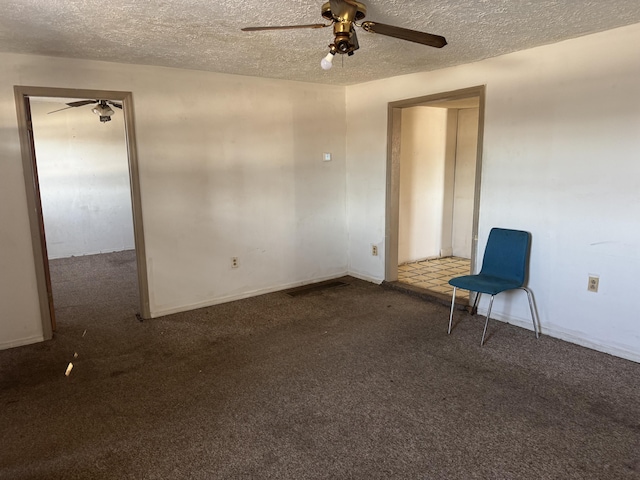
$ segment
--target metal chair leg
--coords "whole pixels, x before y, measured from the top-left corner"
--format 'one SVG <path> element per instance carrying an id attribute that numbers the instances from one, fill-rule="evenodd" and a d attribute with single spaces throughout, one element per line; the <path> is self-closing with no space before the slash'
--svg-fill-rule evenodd
<path id="1" fill-rule="evenodd" d="M 492 295 L 490 299 L 489 305 L 487 313 L 486 320 L 482 337 L 481 343 L 481 347 L 483 346 L 486 333 L 489 320 L 492 307 L 493 299 L 494 299 L 494 295 Z"/>
<path id="2" fill-rule="evenodd" d="M 450 334 L 451 333 L 452 323 L 453 314 L 455 302 L 456 290 L 458 288 L 454 287 L 452 296 L 452 300 L 451 307 L 449 323 L 448 334 Z"/>
<path id="3" fill-rule="evenodd" d="M 537 322 L 538 324 L 537 319 L 534 312 L 535 312 L 532 293 L 527 287 L 520 287 L 527 293 L 531 314 L 536 338 L 539 338 L 539 332 Z"/>
<path id="4" fill-rule="evenodd" d="M 475 298 L 470 312 L 472 316 L 475 316 L 477 313 L 477 308 L 481 294 L 480 292 L 476 292 Z"/>

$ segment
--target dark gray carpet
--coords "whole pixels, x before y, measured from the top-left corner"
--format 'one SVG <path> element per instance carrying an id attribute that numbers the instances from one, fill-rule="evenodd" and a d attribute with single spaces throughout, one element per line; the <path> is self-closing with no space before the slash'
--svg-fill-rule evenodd
<path id="1" fill-rule="evenodd" d="M 136 321 L 135 268 L 130 254 L 78 258 L 79 271 L 68 265 L 53 269 L 57 284 L 59 330 L 54 341 L 0 352 L 0 479 L 390 479 L 640 479 L 640 365 L 543 336 L 537 341 L 532 332 L 496 322 L 490 323 L 490 336 L 484 348 L 478 347 L 484 319 L 460 313 L 453 335 L 447 336 L 448 308 L 348 277 L 339 279 L 349 284 L 294 297 L 281 292 L 143 322 Z M 76 365 L 68 378 L 63 375 L 69 360 Z"/>

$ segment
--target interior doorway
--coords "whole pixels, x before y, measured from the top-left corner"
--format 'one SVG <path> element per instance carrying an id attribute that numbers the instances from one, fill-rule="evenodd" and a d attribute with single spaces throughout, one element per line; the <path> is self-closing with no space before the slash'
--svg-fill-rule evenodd
<path id="1" fill-rule="evenodd" d="M 144 243 L 133 117 L 132 95 L 128 92 L 118 92 L 44 88 L 40 87 L 15 87 L 16 101 L 32 234 L 34 255 L 42 316 L 44 339 L 50 338 L 56 327 L 56 308 L 51 272 L 52 262 L 81 258 L 86 262 L 92 254 L 121 251 L 117 261 L 123 261 L 122 252 L 129 252 L 130 260 L 136 271 L 138 313 L 143 318 L 150 318 Z M 92 113 L 92 105 L 83 105 L 83 112 L 70 112 L 65 104 L 87 99 L 110 100 L 115 121 L 111 124 L 100 111 Z M 73 119 L 80 113 L 85 115 L 80 123 Z M 84 267 L 94 271 L 98 262 Z M 58 109 L 62 111 L 51 115 L 48 113 Z M 107 127 L 97 132 L 96 128 Z"/>
<path id="2" fill-rule="evenodd" d="M 484 86 L 397 102 L 389 104 L 389 137 L 387 195 L 386 281 L 398 281 L 439 294 L 448 294 L 450 289 L 447 276 L 451 277 L 471 273 L 476 255 L 479 188 L 481 173 L 482 132 L 484 112 Z"/>

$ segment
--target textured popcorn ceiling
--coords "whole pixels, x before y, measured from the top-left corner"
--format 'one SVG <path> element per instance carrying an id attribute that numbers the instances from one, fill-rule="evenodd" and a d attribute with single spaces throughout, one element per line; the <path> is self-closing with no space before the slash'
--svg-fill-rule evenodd
<path id="1" fill-rule="evenodd" d="M 453 66 L 617 27 L 640 22 L 640 0 L 583 1 L 579 0 L 371 0 L 367 3 L 367 19 L 442 35 L 447 38 L 450 45 L 437 49 L 358 30 L 360 49 L 351 57 L 336 55 L 333 69 L 325 73 L 318 65 L 332 39 L 332 29 L 298 30 L 243 33 L 240 28 L 250 26 L 320 23 L 321 1 L 299 0 L 0 0 L 0 51 L 173 67 L 341 85 L 353 84 L 392 76 Z"/>

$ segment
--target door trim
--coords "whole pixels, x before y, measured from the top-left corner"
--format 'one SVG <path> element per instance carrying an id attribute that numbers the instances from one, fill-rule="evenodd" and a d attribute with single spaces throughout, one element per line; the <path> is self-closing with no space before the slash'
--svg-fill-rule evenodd
<path id="1" fill-rule="evenodd" d="M 402 109 L 419 106 L 426 106 L 444 101 L 457 100 L 473 97 L 479 97 L 478 141 L 477 145 L 472 236 L 473 240 L 471 258 L 472 274 L 475 270 L 477 250 L 479 214 L 481 171 L 483 146 L 486 85 L 481 85 L 463 89 L 397 101 L 388 103 L 387 162 L 386 195 L 385 257 L 385 282 L 398 281 L 399 217 L 400 181 L 400 144 Z"/>
<path id="2" fill-rule="evenodd" d="M 24 176 L 26 190 L 38 293 L 44 339 L 52 338 L 55 327 L 55 313 L 51 302 L 52 292 L 50 279 L 48 273 L 48 261 L 36 163 L 35 150 L 30 122 L 31 117 L 29 97 L 84 98 L 103 98 L 122 102 L 125 131 L 125 138 L 128 160 L 137 268 L 141 316 L 146 319 L 151 317 L 146 259 L 137 151 L 135 130 L 133 97 L 131 92 L 24 86 L 14 86 L 17 116 Z"/>

